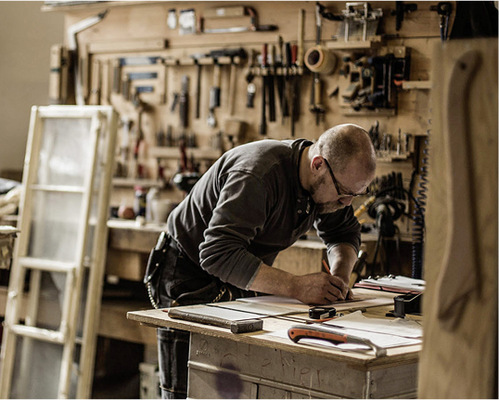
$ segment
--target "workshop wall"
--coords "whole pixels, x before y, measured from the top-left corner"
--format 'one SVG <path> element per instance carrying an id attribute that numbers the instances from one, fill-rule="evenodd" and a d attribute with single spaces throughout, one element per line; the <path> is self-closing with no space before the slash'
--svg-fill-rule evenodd
<path id="1" fill-rule="evenodd" d="M 162 186 L 167 197 L 179 201 L 184 194 L 169 185 L 170 179 L 180 168 L 189 168 L 191 157 L 202 173 L 224 150 L 240 143 L 264 138 L 281 139 L 300 137 L 314 140 L 326 129 L 339 123 L 354 122 L 368 129 L 377 126 L 376 134 L 379 150 L 378 177 L 395 172 L 402 174 L 404 185 L 408 187 L 412 172 L 418 165 L 424 138 L 429 128 L 431 83 L 431 45 L 440 41 L 439 15 L 433 8 L 438 2 L 418 2 L 416 10 L 404 13 L 398 29 L 395 2 L 374 2 L 370 6 L 383 15 L 378 24 L 369 22 L 367 40 L 363 40 L 361 27 L 350 31 L 346 42 L 344 22 L 321 18 L 320 55 L 325 61 L 304 57 L 318 74 L 313 74 L 301 60 L 316 44 L 316 2 L 249 2 L 243 5 L 239 2 L 128 2 L 110 5 L 105 3 L 66 7 L 54 6 L 46 9 L 65 11 L 66 30 L 80 21 L 108 10 L 101 21 L 78 34 L 80 76 L 79 81 L 86 102 L 92 104 L 112 104 L 121 116 L 112 205 L 133 204 L 133 186 Z M 290 116 L 283 117 L 276 90 L 275 121 L 267 107 L 266 124 L 262 123 L 262 92 L 270 68 L 262 68 L 261 57 L 265 43 L 268 53 L 280 58 L 279 37 L 285 45 L 300 45 L 300 32 L 303 32 L 303 43 L 296 68 L 276 68 L 275 81 L 283 74 L 286 83 L 294 81 L 295 114 L 294 133 Z M 63 94 L 57 89 L 65 79 L 53 75 L 51 99 L 55 102 L 73 103 L 71 82 Z M 325 12 L 339 17 L 345 9 L 346 2 L 322 2 Z M 220 106 L 210 108 L 210 92 L 219 85 Z M 224 57 L 223 51 L 235 51 L 242 48 L 248 57 Z M 183 162 L 179 148 L 180 138 L 196 148 L 188 148 Z M 247 107 L 249 82 L 254 83 L 253 107 Z M 389 84 L 383 81 L 383 69 L 393 68 Z M 372 94 L 379 91 L 370 103 L 362 93 Z M 385 62 L 391 53 L 395 59 L 392 63 Z M 319 78 L 321 86 L 312 85 Z M 381 86 L 386 91 L 379 98 Z M 199 113 L 195 110 L 199 96 Z M 269 26 L 276 26 L 276 30 L 268 31 Z M 254 11 L 258 19 L 250 19 Z"/>
<path id="2" fill-rule="evenodd" d="M 48 105 L 49 59 L 51 44 L 63 41 L 64 25 L 64 16 L 58 13 L 45 13 L 41 11 L 42 2 L 1 1 L 0 6 L 0 47 L 2 54 L 2 60 L 0 64 L 0 86 L 2 95 L 0 99 L 0 119 L 1 123 L 0 134 L 0 176 L 13 179 L 20 179 L 23 166 L 31 105 Z"/>

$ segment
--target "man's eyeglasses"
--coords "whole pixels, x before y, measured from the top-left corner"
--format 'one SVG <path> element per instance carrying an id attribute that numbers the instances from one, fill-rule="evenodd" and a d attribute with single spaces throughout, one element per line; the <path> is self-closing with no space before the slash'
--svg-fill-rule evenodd
<path id="1" fill-rule="evenodd" d="M 367 188 L 364 192 L 355 194 L 353 193 L 341 193 L 338 182 L 336 179 L 332 169 L 328 161 L 323 157 L 325 163 L 329 171 L 333 181 L 336 190 L 339 197 L 356 197 L 366 195 L 370 193 L 369 188 Z"/>

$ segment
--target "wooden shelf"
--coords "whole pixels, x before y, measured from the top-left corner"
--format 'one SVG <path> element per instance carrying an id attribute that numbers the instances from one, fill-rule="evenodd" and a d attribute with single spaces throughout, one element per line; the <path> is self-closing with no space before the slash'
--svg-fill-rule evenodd
<path id="1" fill-rule="evenodd" d="M 361 109 L 363 110 L 357 111 L 354 110 L 350 107 L 345 107 L 345 109 L 341 111 L 341 114 L 345 116 L 369 116 L 382 117 L 382 116 L 386 117 L 395 116 L 396 114 L 396 109 L 385 109 L 367 110 Z"/>
<path id="2" fill-rule="evenodd" d="M 430 81 L 404 81 L 402 84 L 402 89 L 407 90 L 412 90 L 416 89 L 423 90 L 428 90 L 432 89 L 432 82 Z"/>
<path id="3" fill-rule="evenodd" d="M 359 40 L 355 40 L 345 41 L 341 39 L 333 41 L 326 41 L 325 45 L 327 49 L 346 50 L 370 49 L 381 45 L 381 36 L 375 36 L 370 38 L 370 40 L 363 41 Z"/>
<path id="4" fill-rule="evenodd" d="M 222 154 L 221 150 L 217 150 L 210 148 L 186 148 L 186 152 L 188 157 L 192 156 L 196 159 L 213 160 L 217 160 Z M 149 156 L 153 158 L 174 159 L 178 159 L 180 156 L 180 151 L 178 147 L 150 147 L 149 150 Z"/>
<path id="5" fill-rule="evenodd" d="M 135 179 L 115 177 L 111 179 L 114 187 L 128 187 L 141 186 L 147 188 L 156 186 L 160 187 L 164 187 L 164 182 L 158 180 L 148 179 Z"/>
<path id="6" fill-rule="evenodd" d="M 382 162 L 390 162 L 405 161 L 409 159 L 410 155 L 411 154 L 399 154 L 401 155 L 393 154 L 389 154 L 384 156 L 379 156 L 377 157 L 377 161 Z"/>

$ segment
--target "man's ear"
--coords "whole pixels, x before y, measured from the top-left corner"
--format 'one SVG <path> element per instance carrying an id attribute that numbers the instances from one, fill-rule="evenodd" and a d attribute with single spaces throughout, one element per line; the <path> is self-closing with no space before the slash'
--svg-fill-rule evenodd
<path id="1" fill-rule="evenodd" d="M 311 167 L 314 172 L 316 172 L 323 166 L 324 162 L 323 156 L 317 155 L 313 157 L 311 163 Z"/>

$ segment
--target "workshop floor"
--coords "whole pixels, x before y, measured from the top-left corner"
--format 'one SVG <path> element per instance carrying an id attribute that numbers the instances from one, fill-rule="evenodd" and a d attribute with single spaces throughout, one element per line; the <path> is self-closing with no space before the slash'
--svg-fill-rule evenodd
<path id="1" fill-rule="evenodd" d="M 119 377 L 106 378 L 106 377 L 94 380 L 92 395 L 93 399 L 140 399 L 140 374 L 137 373 L 132 375 L 126 375 Z"/>
<path id="2" fill-rule="evenodd" d="M 99 337 L 97 345 L 93 387 L 92 392 L 92 398 L 99 399 L 136 399 L 140 398 L 140 377 L 139 364 L 144 361 L 144 345 Z"/>

